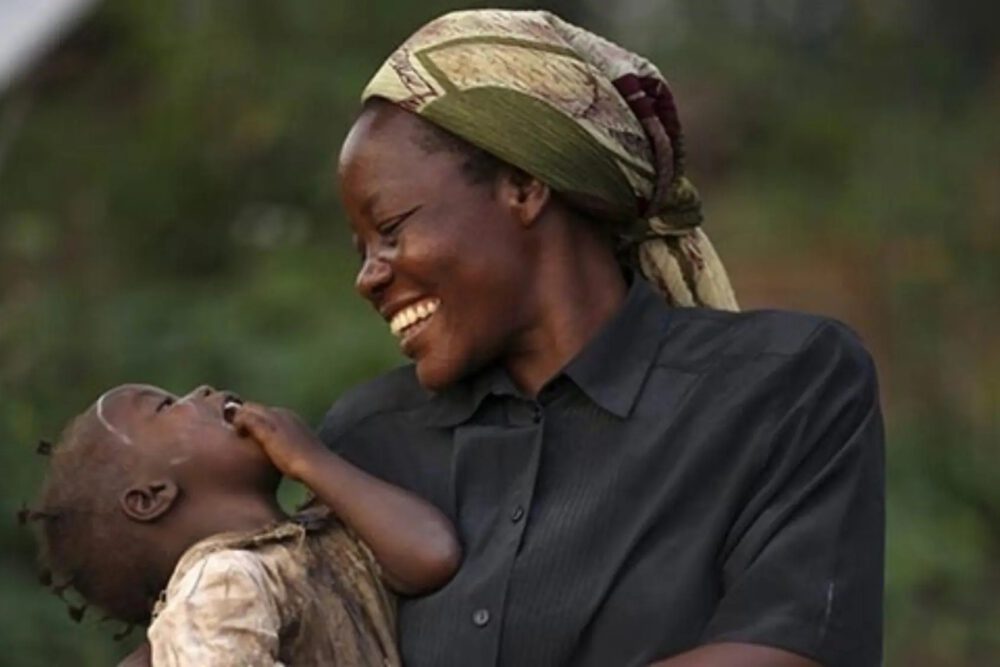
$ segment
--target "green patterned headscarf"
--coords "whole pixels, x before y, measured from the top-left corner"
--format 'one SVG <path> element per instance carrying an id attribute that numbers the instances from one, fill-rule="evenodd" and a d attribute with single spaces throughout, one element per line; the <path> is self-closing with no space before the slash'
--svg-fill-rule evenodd
<path id="1" fill-rule="evenodd" d="M 548 184 L 574 206 L 614 224 L 619 237 L 637 245 L 641 271 L 673 305 L 738 309 L 725 269 L 701 227 L 701 206 L 697 191 L 684 175 L 684 148 L 679 120 L 670 89 L 654 65 L 637 55 L 544 11 L 471 10 L 446 14 L 419 29 L 391 55 L 367 85 L 362 99 L 382 98 L 399 105 Z"/>

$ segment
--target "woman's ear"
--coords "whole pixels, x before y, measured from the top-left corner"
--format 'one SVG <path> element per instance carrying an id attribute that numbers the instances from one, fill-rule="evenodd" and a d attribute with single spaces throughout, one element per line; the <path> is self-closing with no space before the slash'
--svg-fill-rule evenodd
<path id="1" fill-rule="evenodd" d="M 519 221 L 525 227 L 529 227 L 535 224 L 543 211 L 551 196 L 551 192 L 549 186 L 536 178 L 519 169 L 513 169 L 501 177 L 501 190 L 500 195 Z"/>
<path id="2" fill-rule="evenodd" d="M 157 519 L 170 510 L 178 497 L 180 491 L 174 481 L 167 479 L 160 479 L 134 485 L 125 490 L 120 497 L 120 506 L 128 518 L 140 522 L 150 522 Z"/>

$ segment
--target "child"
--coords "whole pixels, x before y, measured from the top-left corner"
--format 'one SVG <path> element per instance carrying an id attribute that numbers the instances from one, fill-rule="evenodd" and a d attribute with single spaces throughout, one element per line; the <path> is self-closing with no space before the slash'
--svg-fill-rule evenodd
<path id="1" fill-rule="evenodd" d="M 457 569 L 460 551 L 449 523 L 435 508 L 405 491 L 371 477 L 325 450 L 308 428 L 291 412 L 243 402 L 233 395 L 202 387 L 179 399 L 154 386 L 126 385 L 110 390 L 68 426 L 54 452 L 39 508 L 28 513 L 42 523 L 43 550 L 61 590 L 71 584 L 88 602 L 129 623 L 149 622 L 148 643 L 127 659 L 128 664 L 153 663 L 156 667 L 238 665 L 398 665 L 392 601 L 381 582 L 406 595 L 426 592 L 443 584 Z M 306 480 L 318 500 L 311 510 L 291 520 L 281 512 L 274 496 L 281 473 Z M 323 470 L 306 470 L 313 460 Z"/>

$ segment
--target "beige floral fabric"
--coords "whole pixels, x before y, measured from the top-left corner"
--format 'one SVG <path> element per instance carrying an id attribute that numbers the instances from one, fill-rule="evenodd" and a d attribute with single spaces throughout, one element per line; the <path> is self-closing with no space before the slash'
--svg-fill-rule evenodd
<path id="1" fill-rule="evenodd" d="M 400 663 L 396 647 L 394 602 L 381 583 L 377 565 L 367 548 L 338 523 L 326 519 L 316 528 L 290 522 L 256 533 L 219 535 L 198 543 L 183 555 L 156 609 L 148 632 L 154 667 L 236 667 L 320 665 L 342 667 L 397 667 Z"/>

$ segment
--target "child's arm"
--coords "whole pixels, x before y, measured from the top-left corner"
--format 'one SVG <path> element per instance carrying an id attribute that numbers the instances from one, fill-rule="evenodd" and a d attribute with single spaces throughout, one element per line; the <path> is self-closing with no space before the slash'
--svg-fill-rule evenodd
<path id="1" fill-rule="evenodd" d="M 303 483 L 368 545 L 382 569 L 385 580 L 397 593 L 418 594 L 438 588 L 451 578 L 460 564 L 461 550 L 449 521 L 435 507 L 411 493 L 368 474 L 327 449 L 297 415 L 287 410 L 248 403 L 233 407 L 231 424 L 258 442 L 278 469 L 286 475 Z"/>

